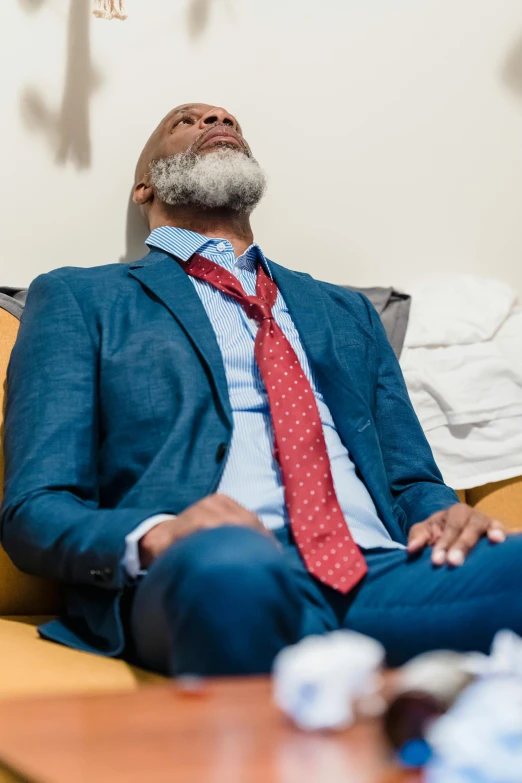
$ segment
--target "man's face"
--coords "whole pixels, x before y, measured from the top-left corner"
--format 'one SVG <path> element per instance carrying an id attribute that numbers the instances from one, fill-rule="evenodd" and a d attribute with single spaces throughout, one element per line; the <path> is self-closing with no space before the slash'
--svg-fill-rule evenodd
<path id="1" fill-rule="evenodd" d="M 250 156 L 250 149 L 243 137 L 241 129 L 235 117 L 224 109 L 204 104 L 187 104 L 174 109 L 162 122 L 158 130 L 159 134 L 158 141 L 154 157 L 166 157 L 189 151 L 196 155 L 202 156 L 219 148 L 225 148 L 236 149 Z"/>
<path id="2" fill-rule="evenodd" d="M 235 117 L 222 108 L 196 103 L 177 107 L 164 118 L 147 143 L 138 163 L 134 193 L 134 201 L 149 211 L 155 203 L 178 207 L 194 207 L 202 209 L 223 209 L 250 213 L 265 193 L 266 178 L 252 154 Z"/>

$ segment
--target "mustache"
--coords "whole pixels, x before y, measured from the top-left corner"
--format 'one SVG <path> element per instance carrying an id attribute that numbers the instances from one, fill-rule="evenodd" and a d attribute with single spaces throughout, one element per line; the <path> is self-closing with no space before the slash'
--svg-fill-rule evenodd
<path id="1" fill-rule="evenodd" d="M 218 127 L 222 127 L 218 124 L 214 124 L 200 134 L 185 152 L 184 154 L 188 156 L 197 155 L 199 147 L 203 144 L 205 139 L 210 132 L 214 131 Z M 239 134 L 235 134 L 233 138 L 240 143 L 241 147 L 240 151 L 248 157 L 251 158 L 253 157 L 251 150 L 247 142 Z M 232 149 L 238 149 L 236 145 L 232 144 L 228 145 L 225 141 L 218 146 L 223 147 L 229 146 Z M 222 126 L 226 130 L 227 126 Z"/>

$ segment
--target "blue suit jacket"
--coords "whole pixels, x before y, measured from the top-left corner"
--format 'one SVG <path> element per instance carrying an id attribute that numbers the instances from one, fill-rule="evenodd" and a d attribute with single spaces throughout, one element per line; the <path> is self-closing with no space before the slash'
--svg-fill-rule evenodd
<path id="1" fill-rule="evenodd" d="M 127 534 L 148 517 L 161 512 L 178 513 L 217 489 L 224 466 L 222 446 L 231 440 L 232 420 L 224 367 L 215 334 L 191 280 L 170 256 L 155 251 L 131 266 L 113 265 L 88 269 L 64 268 L 39 277 L 33 282 L 9 368 L 5 434 L 5 492 L 1 515 L 3 546 L 19 568 L 66 584 L 65 616 L 41 629 L 44 636 L 77 647 L 116 656 L 125 647 L 120 602 L 128 584 L 121 564 Z M 338 430 L 372 496 L 382 520 L 394 539 L 404 542 L 410 525 L 458 501 L 453 491 L 445 486 L 411 405 L 398 364 L 376 312 L 365 297 L 271 263 L 270 268 L 288 306 Z"/>

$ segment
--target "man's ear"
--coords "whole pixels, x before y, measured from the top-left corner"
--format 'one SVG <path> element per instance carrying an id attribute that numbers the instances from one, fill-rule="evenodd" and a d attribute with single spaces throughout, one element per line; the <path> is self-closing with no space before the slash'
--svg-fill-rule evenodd
<path id="1" fill-rule="evenodd" d="M 140 206 L 144 206 L 153 200 L 154 196 L 153 189 L 150 183 L 147 178 L 137 183 L 134 189 L 132 199 L 134 202 Z"/>

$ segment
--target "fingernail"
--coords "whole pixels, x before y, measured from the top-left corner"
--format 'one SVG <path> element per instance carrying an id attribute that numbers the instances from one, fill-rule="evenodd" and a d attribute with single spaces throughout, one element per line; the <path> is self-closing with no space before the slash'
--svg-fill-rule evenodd
<path id="1" fill-rule="evenodd" d="M 441 565 L 445 563 L 446 559 L 446 554 L 444 550 L 434 550 L 432 555 L 432 559 L 433 563 L 437 565 Z"/>
<path id="2" fill-rule="evenodd" d="M 498 529 L 492 529 L 491 531 L 490 529 L 489 537 L 494 539 L 495 541 L 500 542 L 504 542 L 506 539 L 506 535 L 502 530 Z"/>
<path id="3" fill-rule="evenodd" d="M 448 561 L 451 565 L 456 566 L 461 566 L 464 562 L 464 555 L 461 550 L 455 549 L 450 551 L 448 555 Z"/>

